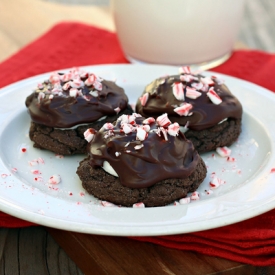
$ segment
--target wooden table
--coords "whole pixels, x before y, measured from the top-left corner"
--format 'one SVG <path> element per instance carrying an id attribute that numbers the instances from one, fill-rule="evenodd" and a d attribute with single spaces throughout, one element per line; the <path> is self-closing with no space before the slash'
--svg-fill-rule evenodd
<path id="1" fill-rule="evenodd" d="M 275 267 L 255 267 L 215 257 L 209 257 L 201 254 L 170 249 L 160 246 L 136 241 L 123 237 L 116 237 L 89 235 L 76 233 L 38 226 L 20 229 L 10 229 L 0 228 L 0 274 L 40 275 L 49 274 L 158 274 L 190 274 L 194 275 L 209 274 L 275 274 Z M 54 24 L 63 20 L 74 20 L 89 23 L 114 32 L 115 28 L 111 17 L 109 7 L 95 6 L 67 5 L 39 0 L 0 0 L 0 62 L 46 31 Z M 239 43 L 236 47 L 242 47 L 243 43 Z"/>

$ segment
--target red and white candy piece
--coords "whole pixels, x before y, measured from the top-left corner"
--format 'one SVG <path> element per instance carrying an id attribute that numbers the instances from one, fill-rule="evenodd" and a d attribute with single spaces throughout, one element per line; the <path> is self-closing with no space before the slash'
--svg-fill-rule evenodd
<path id="1" fill-rule="evenodd" d="M 70 82 L 67 82 L 62 86 L 63 90 L 67 90 L 71 87 Z"/>
<path id="2" fill-rule="evenodd" d="M 146 93 L 144 94 L 139 98 L 142 106 L 145 106 L 147 102 L 149 97 L 149 93 Z"/>
<path id="3" fill-rule="evenodd" d="M 166 141 L 168 140 L 167 130 L 162 127 L 159 128 L 160 132 L 160 137 L 161 135 L 161 133 Z"/>
<path id="4" fill-rule="evenodd" d="M 192 105 L 189 103 L 185 103 L 180 106 L 174 109 L 174 110 L 178 115 L 183 116 L 188 116 L 189 113 L 192 108 Z"/>
<path id="5" fill-rule="evenodd" d="M 63 82 L 67 82 L 72 79 L 73 79 L 73 75 L 70 71 L 69 73 L 67 73 L 63 75 L 60 76 L 60 78 Z"/>
<path id="6" fill-rule="evenodd" d="M 211 77 L 214 81 L 215 79 L 215 82 L 219 85 L 225 84 L 223 83 L 226 82 L 222 79 L 216 76 L 212 75 Z"/>
<path id="7" fill-rule="evenodd" d="M 227 157 L 227 161 L 230 162 L 236 162 L 236 159 L 233 157 Z"/>
<path id="8" fill-rule="evenodd" d="M 157 118 L 156 120 L 159 126 L 166 127 L 171 124 L 171 122 L 168 118 L 167 113 L 164 114 L 158 117 Z"/>
<path id="9" fill-rule="evenodd" d="M 203 77 L 200 79 L 202 83 L 208 85 L 209 86 L 213 86 L 215 84 L 213 80 L 211 78 L 207 77 Z"/>
<path id="10" fill-rule="evenodd" d="M 84 133 L 84 137 L 87 142 L 91 142 L 93 139 L 95 135 L 96 131 L 95 129 L 91 128 L 87 129 Z"/>
<path id="11" fill-rule="evenodd" d="M 186 197 L 181 199 L 180 198 L 179 202 L 181 205 L 190 203 L 191 200 L 190 197 Z"/>
<path id="12" fill-rule="evenodd" d="M 52 175 L 48 181 L 48 183 L 53 184 L 59 184 L 61 181 L 61 177 L 58 175 L 53 175 L 53 177 Z"/>
<path id="13" fill-rule="evenodd" d="M 196 89 L 194 88 L 186 87 L 186 97 L 193 99 L 195 99 L 201 96 L 201 92 L 196 91 Z"/>
<path id="14" fill-rule="evenodd" d="M 216 148 L 216 152 L 222 157 L 229 157 L 231 153 L 231 149 L 227 148 L 229 147 L 223 146 L 225 147 L 220 147 Z"/>
<path id="15" fill-rule="evenodd" d="M 168 126 L 168 134 L 172 136 L 177 136 L 179 132 L 180 127 L 178 123 L 176 122 Z"/>
<path id="16" fill-rule="evenodd" d="M 38 103 L 40 103 L 42 99 L 46 98 L 45 97 L 45 94 L 43 92 L 39 92 L 38 97 L 37 96 Z"/>
<path id="17" fill-rule="evenodd" d="M 213 103 L 217 105 L 219 105 L 222 101 L 222 100 L 216 92 L 215 92 L 213 87 L 212 87 L 208 90 L 207 95 L 212 102 Z"/>
<path id="18" fill-rule="evenodd" d="M 72 97 L 77 97 L 78 93 L 79 92 L 77 88 L 71 88 L 69 91 L 69 96 Z"/>
<path id="19" fill-rule="evenodd" d="M 121 154 L 121 152 L 115 152 L 116 157 L 119 157 Z"/>
<path id="20" fill-rule="evenodd" d="M 44 87 L 45 86 L 41 83 L 38 83 L 37 86 L 38 89 L 43 89 Z"/>
<path id="21" fill-rule="evenodd" d="M 192 199 L 190 200 L 199 200 L 200 199 L 199 192 L 196 191 L 192 193 L 190 198 Z"/>
<path id="22" fill-rule="evenodd" d="M 133 204 L 133 208 L 145 208 L 145 207 L 144 203 L 141 202 Z"/>
<path id="23" fill-rule="evenodd" d="M 209 183 L 211 189 L 215 189 L 219 187 L 220 186 L 222 182 L 221 179 L 220 179 L 217 177 L 215 175 Z"/>
<path id="24" fill-rule="evenodd" d="M 88 86 L 89 86 L 93 85 L 97 78 L 94 74 L 91 74 L 85 81 L 84 83 Z"/>
<path id="25" fill-rule="evenodd" d="M 185 74 L 190 74 L 191 72 L 191 70 L 189 66 L 183 66 L 179 68 L 179 73 L 182 74 L 187 73 Z"/>
<path id="26" fill-rule="evenodd" d="M 116 205 L 110 202 L 106 201 L 101 201 L 101 205 L 105 207 L 116 207 Z"/>
<path id="27" fill-rule="evenodd" d="M 151 129 L 149 125 L 143 125 L 143 126 L 141 126 L 142 129 L 144 129 L 146 132 L 149 132 L 150 130 Z M 139 127 L 140 127 L 140 126 Z"/>
<path id="28" fill-rule="evenodd" d="M 180 80 L 186 82 L 191 82 L 194 78 L 194 76 L 190 75 L 180 75 Z"/>
<path id="29" fill-rule="evenodd" d="M 124 125 L 123 123 L 122 129 L 125 134 L 131 133 L 132 131 L 132 125 L 130 124 L 125 123 Z"/>
<path id="30" fill-rule="evenodd" d="M 70 81 L 70 84 L 72 88 L 80 88 L 84 86 L 84 84 L 82 80 L 80 79 L 75 79 L 72 81 Z"/>
<path id="31" fill-rule="evenodd" d="M 114 126 L 112 123 L 105 123 L 103 126 L 104 129 L 109 130 L 113 130 Z"/>
<path id="32" fill-rule="evenodd" d="M 138 144 L 140 145 L 136 145 L 134 148 L 135 150 L 139 150 L 145 146 L 142 144 Z"/>
<path id="33" fill-rule="evenodd" d="M 136 139 L 141 141 L 145 140 L 148 134 L 147 133 L 144 129 L 140 128 L 137 128 L 137 130 Z"/>
<path id="34" fill-rule="evenodd" d="M 118 107 L 117 106 L 114 110 L 117 114 L 122 110 Z"/>
<path id="35" fill-rule="evenodd" d="M 102 87 L 102 83 L 98 81 L 95 81 L 93 85 L 96 90 L 101 91 L 103 86 Z"/>
<path id="36" fill-rule="evenodd" d="M 191 86 L 197 90 L 201 90 L 203 88 L 203 84 L 200 82 L 196 83 L 198 82 L 193 82 L 195 83 L 191 83 Z"/>
<path id="37" fill-rule="evenodd" d="M 184 94 L 184 87 L 182 83 L 180 82 L 176 82 L 172 85 L 173 93 L 173 94 L 177 100 L 183 101 L 185 99 Z"/>
<path id="38" fill-rule="evenodd" d="M 36 169 L 37 170 L 31 170 L 31 173 L 37 175 L 42 173 L 40 171 Z"/>
<path id="39" fill-rule="evenodd" d="M 155 119 L 152 117 L 150 117 L 144 120 L 143 121 L 142 123 L 148 125 L 149 125 L 155 122 Z"/>
<path id="40" fill-rule="evenodd" d="M 94 97 L 98 97 L 99 93 L 98 95 L 98 91 L 90 91 L 89 94 L 90 94 Z"/>
<path id="41" fill-rule="evenodd" d="M 205 190 L 206 195 L 211 195 L 213 192 L 213 190 L 209 189 L 211 190 Z"/>
<path id="42" fill-rule="evenodd" d="M 60 83 L 60 75 L 57 73 L 52 73 L 49 78 L 49 80 L 52 84 L 59 83 Z"/>

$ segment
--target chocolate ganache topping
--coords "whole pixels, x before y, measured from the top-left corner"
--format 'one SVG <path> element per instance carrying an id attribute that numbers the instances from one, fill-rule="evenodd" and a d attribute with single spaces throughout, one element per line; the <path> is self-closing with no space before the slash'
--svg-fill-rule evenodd
<path id="1" fill-rule="evenodd" d="M 31 118 L 36 123 L 57 128 L 68 128 L 80 124 L 93 122 L 105 116 L 117 114 L 121 110 L 123 110 L 127 107 L 128 99 L 123 89 L 111 81 L 104 80 L 93 74 L 88 73 L 78 68 L 74 68 L 69 72 L 64 74 L 60 73 L 53 73 L 49 79 L 38 85 L 34 92 L 28 96 L 25 103 L 28 108 Z"/>
<path id="2" fill-rule="evenodd" d="M 223 83 L 223 81 L 216 76 L 206 77 L 198 73 L 191 72 L 189 67 L 181 67 L 179 75 L 168 76 L 159 78 L 155 80 L 146 87 L 142 95 L 137 101 L 136 112 L 145 117 L 156 117 L 163 113 L 167 113 L 172 122 L 178 122 L 181 126 L 185 126 L 193 130 L 203 130 L 213 126 L 228 118 L 241 118 L 242 114 L 242 106 L 238 100 Z"/>
<path id="3" fill-rule="evenodd" d="M 191 142 L 187 140 L 179 129 L 180 127 L 178 123 L 171 123 L 166 113 L 155 119 L 151 117 L 146 119 L 135 113 L 131 115 L 123 115 L 119 117 L 115 124 L 107 123 L 97 132 L 91 128 L 86 131 L 84 136 L 89 143 L 89 147 L 90 163 L 92 167 L 104 167 L 107 162 L 119 177 L 122 185 L 131 188 L 142 188 L 151 186 L 162 180 L 172 178 L 186 178 L 195 170 L 199 160 L 199 154 L 195 151 Z"/>

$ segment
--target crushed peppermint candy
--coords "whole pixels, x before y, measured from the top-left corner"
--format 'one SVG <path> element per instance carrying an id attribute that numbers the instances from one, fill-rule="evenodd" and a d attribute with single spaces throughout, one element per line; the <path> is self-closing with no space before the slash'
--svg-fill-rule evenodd
<path id="1" fill-rule="evenodd" d="M 216 152 L 222 157 L 229 157 L 231 153 L 231 149 L 227 148 L 229 147 L 223 146 L 225 147 L 220 147 L 216 148 Z"/>
<path id="2" fill-rule="evenodd" d="M 122 110 L 118 107 L 113 110 L 118 114 L 118 113 Z"/>
<path id="3" fill-rule="evenodd" d="M 140 101 L 142 106 L 145 106 L 147 102 L 149 97 L 149 93 L 146 93 L 142 95 L 139 99 Z"/>
<path id="4" fill-rule="evenodd" d="M 97 131 L 92 128 L 87 129 L 84 133 L 84 137 L 87 142 L 91 142 L 93 139 L 95 135 L 96 132 Z"/>
<path id="5" fill-rule="evenodd" d="M 50 177 L 48 181 L 48 183 L 53 184 L 59 184 L 61 182 L 61 178 L 60 175 L 54 175 Z"/>
<path id="6" fill-rule="evenodd" d="M 150 117 L 144 120 L 143 121 L 142 123 L 147 125 L 150 124 L 154 123 L 155 121 L 156 120 L 152 117 Z"/>
<path id="7" fill-rule="evenodd" d="M 225 184 L 225 181 L 224 181 L 216 176 L 215 175 L 209 183 L 211 189 L 215 189 L 219 187 L 221 185 Z"/>
<path id="8" fill-rule="evenodd" d="M 145 207 L 144 203 L 141 202 L 133 204 L 133 208 L 145 208 Z"/>
<path id="9" fill-rule="evenodd" d="M 148 134 L 147 133 L 144 129 L 140 128 L 137 128 L 137 132 L 136 136 L 137 140 L 143 141 L 144 140 L 145 140 Z"/>
<path id="10" fill-rule="evenodd" d="M 180 82 L 175 82 L 175 84 L 174 82 L 172 86 L 173 92 L 173 94 L 177 100 L 183 101 L 185 99 L 184 94 L 184 85 Z"/>
<path id="11" fill-rule="evenodd" d="M 139 150 L 145 146 L 142 144 L 138 144 L 140 145 L 136 145 L 134 148 L 135 150 Z"/>
<path id="12" fill-rule="evenodd" d="M 212 87 L 208 90 L 207 95 L 212 102 L 213 103 L 217 105 L 219 105 L 222 101 L 222 100 L 216 92 L 215 92 L 213 87 Z"/>
<path id="13" fill-rule="evenodd" d="M 190 111 L 193 107 L 192 104 L 188 103 L 184 103 L 180 106 L 175 108 L 174 111 L 175 112 L 179 115 L 182 116 L 188 116 Z"/>
<path id="14" fill-rule="evenodd" d="M 230 162 L 236 162 L 236 159 L 233 157 L 227 157 L 227 161 Z"/>
<path id="15" fill-rule="evenodd" d="M 196 191 L 192 193 L 190 198 L 192 199 L 190 200 L 199 200 L 200 198 L 199 193 L 200 192 Z"/>
<path id="16" fill-rule="evenodd" d="M 99 95 L 98 91 L 94 90 L 95 91 L 91 91 L 88 93 L 94 97 L 98 97 Z"/>
<path id="17" fill-rule="evenodd" d="M 121 152 L 115 152 L 115 156 L 118 157 L 121 155 Z"/>
<path id="18" fill-rule="evenodd" d="M 184 197 L 186 198 L 181 198 L 179 201 L 179 202 L 181 205 L 190 203 L 191 199 L 190 197 Z"/>
<path id="19" fill-rule="evenodd" d="M 213 194 L 213 190 L 209 189 L 211 190 L 205 190 L 206 195 L 210 195 Z"/>
<path id="20" fill-rule="evenodd" d="M 38 170 L 31 170 L 31 173 L 37 175 L 42 173 Z"/>
<path id="21" fill-rule="evenodd" d="M 196 89 L 194 88 L 186 87 L 186 97 L 193 99 L 196 99 L 202 95 L 201 92 L 196 91 Z"/>
<path id="22" fill-rule="evenodd" d="M 207 77 L 202 77 L 201 80 L 202 83 L 209 86 L 213 86 L 215 84 L 213 80 L 211 78 Z"/>
<path id="23" fill-rule="evenodd" d="M 106 201 L 102 201 L 100 202 L 102 206 L 107 207 L 116 207 L 116 205 L 110 202 Z"/>
<path id="24" fill-rule="evenodd" d="M 159 126 L 165 127 L 171 124 L 171 122 L 168 117 L 167 114 L 168 113 L 166 113 L 162 115 L 157 118 L 156 120 Z"/>
<path id="25" fill-rule="evenodd" d="M 182 74 L 191 74 L 191 70 L 189 66 L 183 66 L 179 68 L 179 73 Z"/>
<path id="26" fill-rule="evenodd" d="M 109 123 L 106 123 L 103 125 L 104 129 L 109 130 L 113 130 L 114 126 L 113 124 L 108 122 Z"/>
<path id="27" fill-rule="evenodd" d="M 177 136 L 179 132 L 180 128 L 179 124 L 176 122 L 172 124 L 171 123 L 168 127 L 168 130 L 167 131 L 169 135 L 173 136 Z"/>

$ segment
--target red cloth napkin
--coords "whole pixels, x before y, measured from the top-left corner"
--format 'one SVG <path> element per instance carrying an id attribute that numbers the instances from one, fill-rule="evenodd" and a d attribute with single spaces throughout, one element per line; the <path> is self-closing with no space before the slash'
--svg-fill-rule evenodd
<path id="1" fill-rule="evenodd" d="M 0 64 L 0 87 L 25 78 L 45 72 L 78 66 L 113 63 L 128 63 L 122 52 L 115 34 L 83 24 L 66 22 L 58 24 L 41 37 L 21 50 L 17 53 Z M 245 263 L 262 266 L 275 264 L 275 209 L 257 217 L 231 225 L 215 229 L 193 233 L 169 236 L 134 238 L 137 240 L 150 242 L 176 249 L 194 251 Z M 274 75 L 275 65 L 275 55 L 257 51 L 235 51 L 230 59 L 225 63 L 212 70 L 241 78 L 263 86 L 275 92 L 275 79 Z M 21 227 L 35 225 L 0 212 L 0 227 Z"/>

